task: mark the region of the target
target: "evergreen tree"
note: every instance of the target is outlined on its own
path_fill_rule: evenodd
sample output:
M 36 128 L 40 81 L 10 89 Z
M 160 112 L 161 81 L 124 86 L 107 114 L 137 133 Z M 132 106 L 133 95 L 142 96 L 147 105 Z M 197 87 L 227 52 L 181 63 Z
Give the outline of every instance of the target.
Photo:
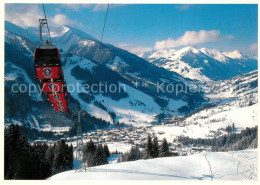
M 232 126 L 232 130 L 236 129 L 235 128 L 235 124 L 233 122 Z
M 160 157 L 165 157 L 170 156 L 169 146 L 167 141 L 164 137 L 163 142 L 161 146 L 160 151 L 159 153 Z
M 53 174 L 59 173 L 67 170 L 72 169 L 71 162 L 71 157 L 68 157 L 72 154 L 69 154 L 69 149 L 68 145 L 65 144 L 65 140 L 61 139 L 63 140 L 58 141 L 58 142 L 54 150 L 55 155 L 54 156 L 54 161 L 52 166 L 52 170 Z
M 107 159 L 110 155 L 109 149 L 106 143 L 104 146 L 104 151 Z
M 94 166 L 98 166 L 104 164 L 103 162 L 104 160 L 105 153 L 104 153 L 102 145 L 99 144 L 96 149 L 94 156 L 93 161 Z
M 146 156 L 145 156 L 147 159 L 152 158 L 152 150 L 153 146 L 152 141 L 150 134 L 148 134 L 147 142 L 145 150 L 146 154 Z
M 132 146 L 130 151 L 127 157 L 127 161 L 135 161 L 136 159 L 136 153 L 135 148 L 136 147 Z
M 94 166 L 94 160 L 93 162 L 94 155 L 96 148 L 96 147 L 93 142 L 91 139 L 89 142 L 88 141 L 84 147 L 83 152 L 83 161 L 86 162 L 88 167 Z
M 4 166 L 5 170 L 4 175 L 5 179 L 44 179 L 53 174 L 63 171 L 67 170 L 72 169 L 73 161 L 73 150 L 72 146 L 68 147 L 64 140 L 59 141 L 54 147 L 49 146 L 45 143 L 41 144 L 36 144 L 30 145 L 25 136 L 20 134 L 20 130 L 18 126 L 11 125 L 8 129 L 5 130 L 5 164 Z
M 5 141 L 5 156 L 7 160 L 5 162 L 5 169 L 6 167 L 7 171 L 5 171 L 5 179 L 14 179 L 15 177 L 16 170 L 17 166 L 16 162 L 17 156 L 17 142 L 19 135 L 19 130 L 14 124 L 10 125 L 5 135 L 6 136 Z
M 24 135 L 22 135 L 18 137 L 17 145 L 18 147 L 18 154 L 19 156 L 18 161 L 19 166 L 17 174 L 16 179 L 30 179 L 32 171 L 33 161 L 31 160 L 32 156 L 29 143 Z
M 73 152 L 73 148 L 72 144 L 71 144 L 68 151 L 68 159 L 69 161 L 68 166 L 71 170 L 73 167 L 73 158 L 74 160 Z
M 52 170 L 52 168 L 54 161 L 54 151 L 55 145 L 53 146 L 48 147 L 48 149 L 47 149 L 45 154 L 46 168 L 49 169 L 51 170 L 48 170 L 47 176 L 49 176 L 53 174 L 54 174 Z
M 8 149 L 8 133 L 6 129 L 4 131 L 4 178 L 7 179 L 9 179 L 7 178 L 11 175 L 9 174 L 12 173 L 10 169 L 10 160 L 9 153 L 10 153 Z
M 30 179 L 31 161 L 30 159 L 31 155 L 30 150 L 30 146 L 26 139 L 23 135 L 20 135 L 20 131 L 19 127 L 14 125 L 10 125 L 8 131 L 9 132 L 4 135 L 8 138 L 5 139 L 6 143 L 5 146 L 5 150 L 7 157 L 8 161 L 5 161 L 5 167 L 7 170 L 7 172 L 5 172 L 5 178 L 8 179 Z
M 100 144 L 96 146 L 92 141 L 91 139 L 90 142 L 86 143 L 86 144 L 84 147 L 83 154 L 83 158 L 84 164 L 85 164 L 89 167 L 101 165 L 106 164 L 108 164 L 107 158 L 109 157 L 110 153 L 107 145 L 104 145 L 104 146 Z
M 159 147 L 158 138 L 156 137 L 155 136 L 153 140 L 152 151 L 152 158 L 157 158 L 159 155 Z

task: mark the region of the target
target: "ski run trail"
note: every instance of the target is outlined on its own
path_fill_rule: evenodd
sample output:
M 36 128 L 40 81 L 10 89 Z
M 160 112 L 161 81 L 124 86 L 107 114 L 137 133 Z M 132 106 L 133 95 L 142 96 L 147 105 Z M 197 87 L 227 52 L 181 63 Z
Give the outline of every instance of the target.
M 258 168 L 257 156 L 258 154 L 257 149 L 247 149 L 247 150 L 224 152 L 202 152 L 197 154 L 186 156 L 169 157 L 144 160 L 140 160 L 129 162 L 115 163 L 99 166 L 87 168 L 86 171 L 84 169 L 75 171 L 75 170 L 68 171 L 57 174 L 49 178 L 51 180 L 206 180 L 210 181 L 221 180 L 257 180 Z

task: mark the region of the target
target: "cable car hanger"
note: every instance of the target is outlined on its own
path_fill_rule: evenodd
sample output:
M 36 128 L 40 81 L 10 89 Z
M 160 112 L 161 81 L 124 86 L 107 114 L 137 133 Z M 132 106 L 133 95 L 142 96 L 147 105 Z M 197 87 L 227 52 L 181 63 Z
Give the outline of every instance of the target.
M 39 19 L 40 25 L 39 24 L 40 36 L 40 41 L 43 42 L 44 42 L 42 38 L 42 29 L 45 24 L 47 27 L 48 34 L 50 41 L 47 40 L 46 42 L 46 46 L 47 45 L 51 46 L 52 44 L 51 36 L 50 33 L 48 24 L 44 5 L 42 2 L 43 13 L 44 11 L 44 17 L 46 18 L 42 19 Z

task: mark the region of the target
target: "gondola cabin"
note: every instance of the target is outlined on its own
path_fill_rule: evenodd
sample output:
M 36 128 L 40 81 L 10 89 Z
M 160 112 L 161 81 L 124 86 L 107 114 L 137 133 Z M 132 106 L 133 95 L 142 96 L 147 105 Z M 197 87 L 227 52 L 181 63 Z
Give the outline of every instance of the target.
M 62 79 L 63 77 L 63 75 L 61 67 L 60 54 L 58 48 L 57 48 L 53 46 L 46 46 L 44 47 L 36 48 L 34 54 L 34 65 L 37 77 L 37 78 L 41 80 L 46 79 L 51 79 L 49 78 L 56 79 Z
M 34 50 L 34 59 L 33 57 L 35 72 L 36 74 L 35 79 L 39 79 L 42 86 L 42 91 L 46 93 L 48 97 L 48 99 L 51 103 L 54 109 L 54 110 L 63 112 L 67 111 L 68 103 L 66 83 L 62 69 L 61 63 L 61 59 L 59 50 L 52 44 L 51 38 L 47 21 L 45 11 L 44 9 L 45 19 L 39 19 L 40 40 L 44 46 L 38 47 Z M 45 41 L 43 39 L 43 26 L 46 25 L 48 30 L 49 35 L 49 39 Z M 42 5 L 44 10 L 43 3 Z

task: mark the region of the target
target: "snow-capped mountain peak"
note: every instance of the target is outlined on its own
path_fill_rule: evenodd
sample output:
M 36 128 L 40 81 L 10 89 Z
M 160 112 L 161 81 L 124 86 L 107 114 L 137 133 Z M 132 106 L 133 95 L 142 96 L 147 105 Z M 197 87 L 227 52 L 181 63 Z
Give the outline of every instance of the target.
M 242 54 L 240 51 L 236 50 L 235 50 L 231 52 L 223 52 L 224 55 L 230 58 L 235 59 L 246 59 Z
M 63 26 L 56 28 L 56 30 L 55 31 L 51 31 L 50 33 L 51 37 L 59 37 L 63 35 L 70 30 L 69 28 L 65 26 Z
M 154 52 L 150 53 L 149 57 L 147 52 L 146 55 L 150 58 L 157 58 L 166 57 L 168 58 L 174 56 L 173 54 L 177 51 L 173 49 L 169 49 L 167 50 L 153 51 Z M 145 57 L 145 54 L 142 56 Z
M 56 28 L 52 28 L 51 30 L 55 30 L 51 32 L 51 36 L 54 38 L 52 40 L 54 45 L 61 49 L 63 49 L 65 52 L 69 50 L 69 48 L 77 43 L 77 42 L 82 41 L 88 41 L 99 42 L 97 39 L 91 36 L 76 28 L 71 27 L 71 26 L 70 26 L 67 25 Z
M 201 48 L 200 51 L 206 55 L 215 59 L 221 62 L 228 62 L 228 61 L 227 57 L 223 54 L 221 50 L 213 49 L 212 50 L 204 48 Z
M 68 25 L 63 26 L 70 30 L 70 32 L 71 32 L 76 35 L 82 39 L 87 39 L 95 41 L 99 41 L 97 39 L 90 35 L 76 28 L 72 27 Z
M 184 77 L 192 79 L 200 80 L 204 81 L 213 80 L 222 80 L 226 79 L 257 69 L 257 62 L 254 58 L 245 56 L 240 52 L 236 50 L 232 52 L 223 52 L 217 49 L 196 48 L 190 46 L 177 50 L 172 49 L 155 51 L 153 52 L 145 53 L 141 56 L 147 60 L 155 65 L 162 67 L 170 71 L 176 72 Z M 251 62 L 247 62 L 250 60 Z
M 177 52 L 184 53 L 186 53 L 191 52 L 195 54 L 199 54 L 201 52 L 199 50 L 191 46 L 187 46 L 187 47 L 181 49 Z

